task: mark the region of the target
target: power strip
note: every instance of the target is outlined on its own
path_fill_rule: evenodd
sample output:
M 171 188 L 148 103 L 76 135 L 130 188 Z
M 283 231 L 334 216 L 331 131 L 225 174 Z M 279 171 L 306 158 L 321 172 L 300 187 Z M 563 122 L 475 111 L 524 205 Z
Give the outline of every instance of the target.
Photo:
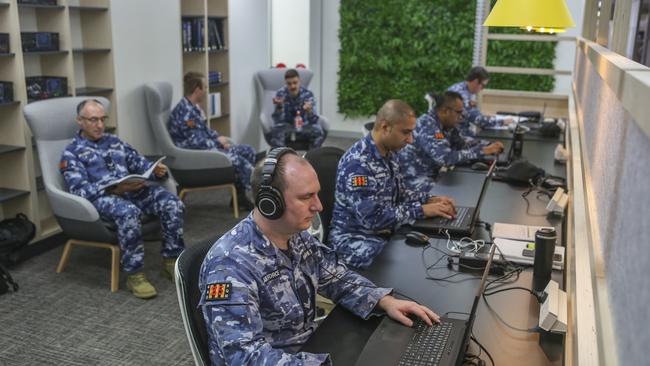
M 461 252 L 459 255 L 459 259 L 460 269 L 472 271 L 483 271 L 489 258 L 489 252 Z M 490 270 L 490 275 L 504 275 L 504 266 L 505 262 L 499 253 L 495 253 Z

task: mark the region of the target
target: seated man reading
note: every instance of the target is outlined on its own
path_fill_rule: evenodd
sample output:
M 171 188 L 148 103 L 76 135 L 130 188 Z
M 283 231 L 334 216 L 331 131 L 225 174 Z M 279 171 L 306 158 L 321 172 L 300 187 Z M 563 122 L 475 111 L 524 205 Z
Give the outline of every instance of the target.
M 463 109 L 462 98 L 457 92 L 446 91 L 442 96 L 435 97 L 435 107 L 427 113 L 419 117 L 413 134 L 414 142 L 403 149 L 399 152 L 400 160 L 405 168 L 406 184 L 410 189 L 429 191 L 433 188 L 433 180 L 442 166 L 451 166 L 470 162 L 474 160 L 484 158 L 488 155 L 499 154 L 503 149 L 503 142 L 497 141 L 492 143 L 463 137 L 458 129 L 458 125 L 462 118 Z
M 316 108 L 316 101 L 312 92 L 301 86 L 299 73 L 294 69 L 288 69 L 285 74 L 285 81 L 286 85 L 277 91 L 273 101 L 275 108 L 272 115 L 273 125 L 271 131 L 271 143 L 272 147 L 276 147 L 287 146 L 289 142 L 307 140 L 309 144 L 309 149 L 320 147 L 325 139 L 325 133 L 322 126 L 319 123 L 319 118 Z
M 159 185 L 150 185 L 143 182 L 126 181 L 103 189 L 106 184 L 133 173 L 140 174 L 151 168 L 152 164 L 128 144 L 113 135 L 104 133 L 105 123 L 108 117 L 102 104 L 95 100 L 84 100 L 77 107 L 77 119 L 80 129 L 71 143 L 65 148 L 60 164 L 60 170 L 70 193 L 86 198 L 95 206 L 103 219 L 113 221 L 117 226 L 117 235 L 121 252 L 121 266 L 123 271 L 127 273 L 127 286 L 137 298 L 150 298 L 156 296 L 157 292 L 147 279 L 143 271 L 144 259 L 144 249 L 141 228 L 141 221 L 143 214 L 154 214 L 160 217 L 162 232 L 162 240 L 163 274 L 173 281 L 175 261 L 184 248 L 183 233 L 183 222 L 184 206 L 176 196 Z M 164 179 L 167 175 L 167 167 L 160 162 L 154 170 L 155 179 Z
M 315 365 L 332 364 L 327 354 L 297 352 L 317 328 L 315 299 L 318 292 L 364 319 L 381 312 L 410 327 L 414 323 L 405 315 L 412 314 L 422 319 L 429 325 L 439 321 L 439 316 L 426 307 L 410 301 L 399 300 L 390 295 L 391 289 L 378 287 L 337 261 L 335 254 L 305 230 L 310 227 L 312 217 L 323 209 L 318 197 L 320 186 L 316 173 L 310 164 L 289 148 L 272 149 L 264 163 L 254 171 L 253 189 L 257 192 L 256 207 L 253 212 L 217 241 L 207 254 L 200 271 L 199 284 L 201 292 L 200 306 L 207 326 L 209 350 L 212 365 Z M 283 208 L 276 204 L 283 201 Z
M 175 145 L 181 148 L 200 150 L 215 150 L 226 154 L 231 161 L 235 172 L 235 184 L 238 196 L 238 203 L 241 208 L 248 210 L 252 209 L 253 205 L 247 197 L 247 193 L 250 193 L 250 181 L 255 162 L 255 151 L 250 145 L 234 144 L 226 137 L 221 135 L 216 131 L 210 128 L 205 114 L 199 105 L 205 101 L 208 90 L 203 74 L 195 72 L 188 72 L 184 77 L 184 96 L 172 111 L 168 125 L 170 135 Z

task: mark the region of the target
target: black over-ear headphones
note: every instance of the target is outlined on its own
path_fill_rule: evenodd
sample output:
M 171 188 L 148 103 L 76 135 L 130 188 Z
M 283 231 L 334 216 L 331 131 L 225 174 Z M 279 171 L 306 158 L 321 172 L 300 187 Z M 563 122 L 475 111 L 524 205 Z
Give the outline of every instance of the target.
M 293 149 L 286 147 L 279 147 L 271 150 L 265 159 L 263 164 L 261 184 L 255 198 L 255 205 L 262 216 L 268 219 L 273 220 L 279 219 L 283 215 L 285 208 L 285 203 L 282 192 L 277 188 L 272 186 L 272 183 L 277 165 L 283 155 L 288 153 L 297 154 Z

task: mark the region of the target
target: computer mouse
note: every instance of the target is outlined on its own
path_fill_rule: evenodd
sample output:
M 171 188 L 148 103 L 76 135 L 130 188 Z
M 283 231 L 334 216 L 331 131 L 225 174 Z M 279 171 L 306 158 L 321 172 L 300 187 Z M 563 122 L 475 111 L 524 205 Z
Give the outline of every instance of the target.
M 413 246 L 424 246 L 428 245 L 430 238 L 426 235 L 422 233 L 416 231 L 412 231 L 406 234 L 406 243 Z
M 481 162 L 476 162 L 471 165 L 471 169 L 474 170 L 485 171 L 489 169 L 489 165 L 485 163 Z

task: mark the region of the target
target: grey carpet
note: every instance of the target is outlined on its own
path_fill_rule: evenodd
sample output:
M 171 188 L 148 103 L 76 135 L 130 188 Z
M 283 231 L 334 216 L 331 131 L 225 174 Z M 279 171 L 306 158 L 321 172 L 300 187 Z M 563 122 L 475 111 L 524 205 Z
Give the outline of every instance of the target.
M 193 361 L 184 330 L 173 284 L 161 276 L 160 242 L 145 242 L 145 273 L 158 291 L 158 296 L 150 300 L 141 300 L 133 297 L 126 288 L 124 275 L 120 279 L 120 290 L 116 293 L 110 293 L 110 251 L 101 249 L 77 248 L 73 250 L 67 267 L 63 273 L 56 275 L 55 270 L 63 248 L 59 247 L 9 269 L 20 286 L 19 292 L 0 295 L 0 365 L 192 365 Z M 217 238 L 237 222 L 229 206 L 230 197 L 226 190 L 209 192 L 191 193 L 186 197 L 185 239 L 188 246 L 204 240 Z M 244 217 L 248 212 L 242 212 L 239 217 Z
M 160 242 L 145 242 L 145 273 L 159 292 L 156 298 L 148 300 L 135 299 L 126 288 L 124 275 L 120 279 L 120 290 L 114 294 L 110 292 L 110 252 L 104 249 L 78 248 L 74 249 L 64 273 L 54 273 L 63 248 L 59 247 L 11 268 L 10 272 L 20 286 L 19 292 L 0 295 L 0 365 L 192 365 L 193 361 L 180 315 L 175 288 L 169 281 L 161 276 Z M 189 193 L 186 198 L 185 239 L 187 246 L 209 239 L 214 240 L 237 223 L 229 206 L 230 197 L 226 189 L 210 192 Z M 326 145 L 348 149 L 355 139 L 328 138 Z M 240 218 L 245 217 L 248 212 L 240 212 Z

